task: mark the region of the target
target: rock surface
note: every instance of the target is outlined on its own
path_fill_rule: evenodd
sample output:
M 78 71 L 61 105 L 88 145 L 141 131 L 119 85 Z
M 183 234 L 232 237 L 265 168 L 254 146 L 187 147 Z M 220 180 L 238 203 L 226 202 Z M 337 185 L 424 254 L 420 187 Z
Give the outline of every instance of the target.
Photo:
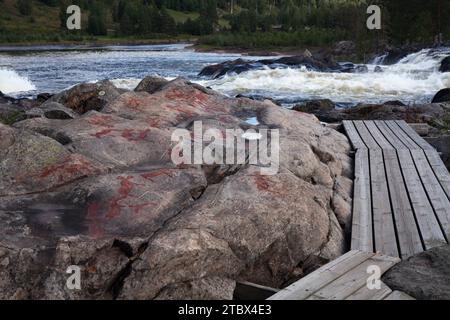
M 444 246 L 442 247 L 434 248 L 430 250 L 409 258 L 409 259 L 398 264 L 391 269 L 383 276 L 382 281 L 392 289 L 402 291 L 417 299 L 424 300 L 450 300 L 450 246 Z
M 152 76 L 148 76 L 141 81 L 135 89 L 134 91 L 139 92 L 146 92 L 150 94 L 152 94 L 159 90 L 165 85 L 170 82 L 164 78 Z
M 326 72 L 339 71 L 343 69 L 328 52 L 324 52 L 322 53 L 317 53 L 311 56 L 311 53 L 305 53 L 301 55 L 274 59 L 267 59 L 255 61 L 251 61 L 239 59 L 205 67 L 199 74 L 199 76 L 214 78 L 215 79 L 231 73 L 239 74 L 246 71 L 263 69 L 267 67 L 278 67 L 282 66 L 291 67 L 305 67 L 311 70 Z
M 433 97 L 432 103 L 439 103 L 446 102 L 450 102 L 450 88 L 446 88 L 441 90 Z
M 0 124 L 0 222 L 0 299 L 232 299 L 236 281 L 248 281 L 280 288 L 305 270 L 317 267 L 311 261 L 327 262 L 346 252 L 345 232 L 351 213 L 352 181 L 353 169 L 349 142 L 344 135 L 323 126 L 314 116 L 281 108 L 268 101 L 261 102 L 244 98 L 232 99 L 177 78 L 155 92 L 120 92 L 109 83 L 80 85 L 53 97 L 41 106 L 42 111 L 57 101 L 77 113 L 77 117 L 40 117 L 23 120 L 11 126 Z M 204 129 L 279 129 L 280 167 L 278 173 L 268 176 L 261 174 L 261 166 L 248 164 L 204 166 L 172 163 L 170 157 L 174 144 L 170 141 L 173 130 L 183 128 L 189 130 L 193 141 L 199 139 L 193 133 L 193 122 L 202 119 Z M 68 266 L 79 266 L 81 274 L 81 290 L 71 290 L 66 286 Z M 244 121 L 255 116 L 260 124 L 254 127 Z
M 442 72 L 450 72 L 450 56 L 446 57 L 441 63 L 441 65 L 439 71 Z

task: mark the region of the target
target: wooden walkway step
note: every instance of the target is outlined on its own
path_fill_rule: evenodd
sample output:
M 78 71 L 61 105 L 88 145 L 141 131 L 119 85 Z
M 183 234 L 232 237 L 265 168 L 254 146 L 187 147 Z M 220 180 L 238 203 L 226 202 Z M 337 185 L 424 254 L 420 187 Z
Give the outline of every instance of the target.
M 371 269 L 374 265 L 379 268 L 380 276 L 402 260 L 395 258 L 379 254 L 353 250 L 344 255 L 303 278 L 297 282 L 273 295 L 269 300 L 373 300 L 408 300 L 413 298 L 401 292 L 393 291 L 380 280 L 380 284 L 379 288 L 369 288 L 368 283 L 368 279 L 373 275 Z
M 355 161 L 354 202 L 353 207 L 352 250 L 361 250 L 367 252 L 378 252 L 390 256 L 404 259 L 410 256 L 433 247 L 447 244 L 450 238 L 450 174 L 435 149 L 422 138 L 404 121 L 344 121 L 344 127 L 356 152 Z

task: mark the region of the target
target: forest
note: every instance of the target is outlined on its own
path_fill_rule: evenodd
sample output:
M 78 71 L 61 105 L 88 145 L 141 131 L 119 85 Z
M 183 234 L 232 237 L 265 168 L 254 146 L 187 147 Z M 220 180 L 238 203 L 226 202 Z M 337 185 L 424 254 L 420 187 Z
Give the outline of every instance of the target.
M 360 46 L 375 45 L 380 43 L 404 44 L 419 43 L 430 44 L 435 42 L 436 37 L 440 34 L 447 40 L 450 36 L 450 0 L 376 0 L 372 1 L 360 0 L 0 0 L 0 42 L 45 41 L 54 42 L 62 40 L 73 41 L 98 38 L 171 39 L 196 38 L 200 44 L 218 47 L 226 47 L 230 46 L 248 48 L 303 46 L 324 46 L 342 40 L 352 40 Z M 66 27 L 67 7 L 72 4 L 79 5 L 82 10 L 82 31 L 68 31 Z M 368 15 L 366 11 L 369 4 L 379 5 L 382 9 L 382 30 L 368 30 L 366 26 Z

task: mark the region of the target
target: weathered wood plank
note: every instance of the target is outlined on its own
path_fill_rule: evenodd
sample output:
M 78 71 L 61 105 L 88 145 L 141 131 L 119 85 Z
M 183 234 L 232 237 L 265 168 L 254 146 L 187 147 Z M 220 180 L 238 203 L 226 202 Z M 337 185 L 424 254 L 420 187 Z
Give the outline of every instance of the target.
M 354 124 L 361 138 L 369 149 L 380 149 L 379 145 L 377 143 L 370 133 L 366 126 L 365 127 L 364 121 L 353 121 Z
M 433 170 L 441 185 L 446 193 L 447 196 L 450 200 L 450 174 L 438 153 L 434 151 L 425 151 L 426 155 Z
M 404 178 L 405 178 L 406 185 L 411 201 L 412 206 L 414 210 L 416 219 L 420 230 L 425 247 L 427 249 L 446 244 L 446 242 L 438 222 L 434 214 L 433 208 L 430 203 L 414 164 L 411 154 L 409 150 L 399 150 L 398 154 Z
M 391 145 L 393 145 L 395 149 L 407 149 L 406 145 L 397 137 L 387 125 L 384 121 L 377 120 L 375 123 L 380 131 L 384 135 Z
M 405 300 L 417 300 L 403 292 L 399 291 L 393 291 L 391 294 L 384 298 L 386 299 L 383 300 L 392 300 L 396 301 Z
M 364 286 L 360 289 L 345 299 L 348 300 L 360 300 L 358 301 L 365 300 L 382 300 L 384 299 L 392 293 L 392 290 L 386 285 L 382 282 L 381 281 L 381 285 L 380 289 L 375 289 L 371 290 L 366 286 Z
M 383 152 L 380 150 L 370 150 L 370 162 L 373 215 L 375 246 L 375 251 L 394 257 L 398 257 L 399 255 L 391 206 L 383 156 Z
M 421 137 L 420 136 L 417 132 L 412 129 L 405 121 L 401 120 L 402 121 L 396 121 L 396 122 L 401 129 L 418 145 L 424 150 L 435 150 L 432 146 Z
M 362 149 L 364 149 L 368 148 L 366 146 L 359 135 L 352 121 L 343 121 L 343 124 L 347 134 L 355 150 Z
M 382 275 L 401 260 L 400 259 L 378 254 L 368 259 L 353 269 L 321 289 L 314 293 L 310 300 L 316 299 L 337 300 L 343 300 L 350 296 L 365 286 L 366 286 L 368 277 L 372 274 L 367 273 L 370 266 L 378 266 Z
M 447 240 L 450 238 L 450 202 L 435 175 L 428 162 L 427 158 L 422 150 L 412 150 L 411 152 L 421 179 L 438 219 Z
M 406 147 L 411 150 L 416 149 L 420 149 L 420 147 L 402 130 L 395 121 L 385 121 L 385 124 L 392 130 L 393 134 L 397 136 Z
M 280 291 L 267 300 L 303 300 L 309 297 L 315 292 L 333 281 L 361 264 L 374 255 L 374 253 L 369 253 L 358 251 L 351 251 L 346 254 L 313 272 L 290 286 Z
M 354 187 L 353 210 L 352 232 L 351 249 L 354 250 L 360 250 L 366 252 L 370 252 L 374 251 L 373 240 L 372 215 L 371 202 L 370 180 L 369 157 L 367 150 L 363 149 L 364 150 L 358 150 L 355 156 L 355 172 Z
M 393 147 L 380 131 L 376 125 L 374 121 L 364 121 L 364 123 L 372 136 L 374 139 L 383 150 L 391 150 L 394 148 Z
M 405 259 L 424 250 L 417 224 L 415 220 L 414 215 L 402 174 L 396 151 L 392 150 L 384 150 L 384 157 L 391 201 L 394 215 L 398 241 L 399 242 L 401 259 Z

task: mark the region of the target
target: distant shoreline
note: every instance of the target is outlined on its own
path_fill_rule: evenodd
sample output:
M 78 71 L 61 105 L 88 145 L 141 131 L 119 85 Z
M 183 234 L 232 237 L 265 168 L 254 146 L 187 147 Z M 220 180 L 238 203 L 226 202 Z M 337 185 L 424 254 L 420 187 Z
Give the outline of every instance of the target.
M 297 55 L 302 53 L 307 49 L 311 51 L 315 51 L 323 48 L 308 48 L 286 47 L 277 47 L 265 49 L 251 49 L 235 47 L 216 47 L 201 45 L 198 44 L 195 39 L 144 39 L 140 40 L 104 39 L 91 41 L 70 41 L 48 42 L 41 41 L 31 42 L 7 43 L 0 43 L 0 52 L 10 52 L 26 50 L 28 48 L 61 47 L 62 50 L 79 49 L 85 49 L 87 50 L 105 46 L 131 46 L 154 45 L 187 44 L 192 49 L 197 52 L 220 53 L 232 53 L 250 56 L 269 56 L 292 55 Z

